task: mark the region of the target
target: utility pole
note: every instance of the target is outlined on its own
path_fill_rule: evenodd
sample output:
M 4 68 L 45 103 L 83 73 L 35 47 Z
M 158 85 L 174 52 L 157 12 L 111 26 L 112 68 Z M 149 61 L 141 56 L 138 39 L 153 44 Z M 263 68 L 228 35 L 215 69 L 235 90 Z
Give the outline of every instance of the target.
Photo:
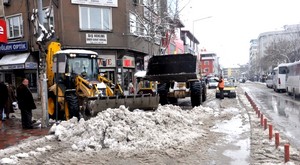
M 43 45 L 39 45 L 40 51 L 39 49 L 40 65 L 40 76 L 39 74 L 40 81 L 40 85 L 41 91 L 40 89 L 41 95 L 42 113 L 42 127 L 47 127 L 49 123 L 48 111 L 48 107 L 47 98 L 48 98 L 47 87 L 46 68 L 46 53 L 43 47 Z M 38 8 L 38 19 L 40 24 L 43 24 L 43 10 L 42 5 L 43 7 L 42 0 L 37 0 Z M 43 31 L 39 28 L 38 32 L 40 37 L 42 32 Z
M 47 100 L 48 96 L 47 82 L 46 71 L 47 67 L 46 66 L 46 42 L 50 40 L 53 37 L 54 33 L 54 29 L 52 25 L 50 23 L 50 17 L 52 9 L 52 6 L 50 2 L 50 8 L 44 11 L 49 25 L 48 30 L 44 27 L 43 22 L 43 7 L 42 0 L 37 0 L 38 9 L 33 9 L 33 12 L 31 18 L 31 22 L 33 23 L 34 27 L 34 35 L 38 37 L 36 42 L 39 47 L 39 61 L 40 59 L 39 72 L 40 70 L 39 76 L 40 92 L 41 96 L 42 112 L 42 127 L 47 127 L 49 124 L 48 108 L 48 104 Z

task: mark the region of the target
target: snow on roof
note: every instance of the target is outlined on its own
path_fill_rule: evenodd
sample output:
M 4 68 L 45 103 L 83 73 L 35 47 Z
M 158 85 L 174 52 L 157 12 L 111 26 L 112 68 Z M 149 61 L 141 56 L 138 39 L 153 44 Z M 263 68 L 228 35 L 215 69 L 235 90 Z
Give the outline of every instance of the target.
M 67 49 L 65 50 L 61 50 L 57 52 L 55 53 L 57 54 L 61 54 L 63 53 L 68 54 L 73 53 L 88 54 L 93 54 L 98 55 L 98 53 L 93 51 L 80 49 Z

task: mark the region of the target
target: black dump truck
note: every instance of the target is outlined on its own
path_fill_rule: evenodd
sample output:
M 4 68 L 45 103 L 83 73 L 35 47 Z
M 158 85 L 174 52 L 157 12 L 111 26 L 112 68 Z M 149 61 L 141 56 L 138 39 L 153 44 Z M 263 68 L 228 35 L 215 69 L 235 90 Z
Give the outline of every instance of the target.
M 162 105 L 169 104 L 177 104 L 180 98 L 190 97 L 192 107 L 201 105 L 206 99 L 206 86 L 205 82 L 200 79 L 199 68 L 197 62 L 197 56 L 190 54 L 172 54 L 168 55 L 155 55 L 150 58 L 148 64 L 146 76 L 145 79 L 152 81 L 158 81 L 157 92 L 160 98 L 158 102 Z

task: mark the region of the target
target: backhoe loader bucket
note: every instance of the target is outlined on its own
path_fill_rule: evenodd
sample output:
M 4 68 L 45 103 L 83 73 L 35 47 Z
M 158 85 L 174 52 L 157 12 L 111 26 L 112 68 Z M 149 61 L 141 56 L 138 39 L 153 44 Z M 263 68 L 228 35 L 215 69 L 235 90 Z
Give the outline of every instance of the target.
M 197 57 L 191 54 L 177 54 L 175 55 L 166 55 L 154 56 L 150 58 L 145 79 L 152 81 L 166 82 L 173 81 L 177 81 L 184 82 L 190 79 L 197 79 L 197 64 L 196 66 L 197 61 Z
M 131 95 L 123 96 L 103 97 L 95 97 L 89 98 L 89 109 L 93 111 L 94 115 L 95 115 L 99 112 L 103 111 L 109 108 L 118 108 L 122 105 L 129 108 L 129 110 L 139 109 L 146 110 L 153 110 L 157 108 L 159 103 L 159 96 L 157 95 L 154 96 L 149 94 L 145 94 L 141 95 Z

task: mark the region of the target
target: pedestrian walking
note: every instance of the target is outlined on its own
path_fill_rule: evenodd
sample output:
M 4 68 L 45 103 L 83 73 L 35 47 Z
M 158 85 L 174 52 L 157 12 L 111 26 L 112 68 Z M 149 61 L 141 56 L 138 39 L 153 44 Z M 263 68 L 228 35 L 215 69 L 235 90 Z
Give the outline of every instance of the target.
M 131 80 L 128 86 L 128 89 L 130 94 L 134 94 L 134 86 L 132 82 Z
M 216 79 L 214 80 L 218 82 L 218 87 L 220 91 L 220 99 L 224 99 L 224 94 L 223 90 L 225 85 L 224 79 L 223 79 L 222 75 L 218 78 L 220 79 Z
M 14 102 L 18 101 L 16 99 L 14 87 L 13 88 L 12 84 L 7 84 L 8 94 L 8 98 L 6 103 L 5 108 L 6 119 L 9 119 L 9 115 L 10 113 L 14 113 L 13 102 Z
M 32 123 L 32 110 L 37 108 L 36 107 L 32 94 L 29 88 L 28 87 L 29 82 L 28 79 L 24 78 L 21 85 L 17 88 L 17 99 L 19 108 L 21 111 L 21 117 L 22 125 L 23 129 L 29 129 L 33 128 Z
M 0 82 L 0 130 L 2 127 L 3 113 L 5 106 L 6 103 L 8 98 L 8 91 L 6 85 L 5 86 L 4 82 Z

